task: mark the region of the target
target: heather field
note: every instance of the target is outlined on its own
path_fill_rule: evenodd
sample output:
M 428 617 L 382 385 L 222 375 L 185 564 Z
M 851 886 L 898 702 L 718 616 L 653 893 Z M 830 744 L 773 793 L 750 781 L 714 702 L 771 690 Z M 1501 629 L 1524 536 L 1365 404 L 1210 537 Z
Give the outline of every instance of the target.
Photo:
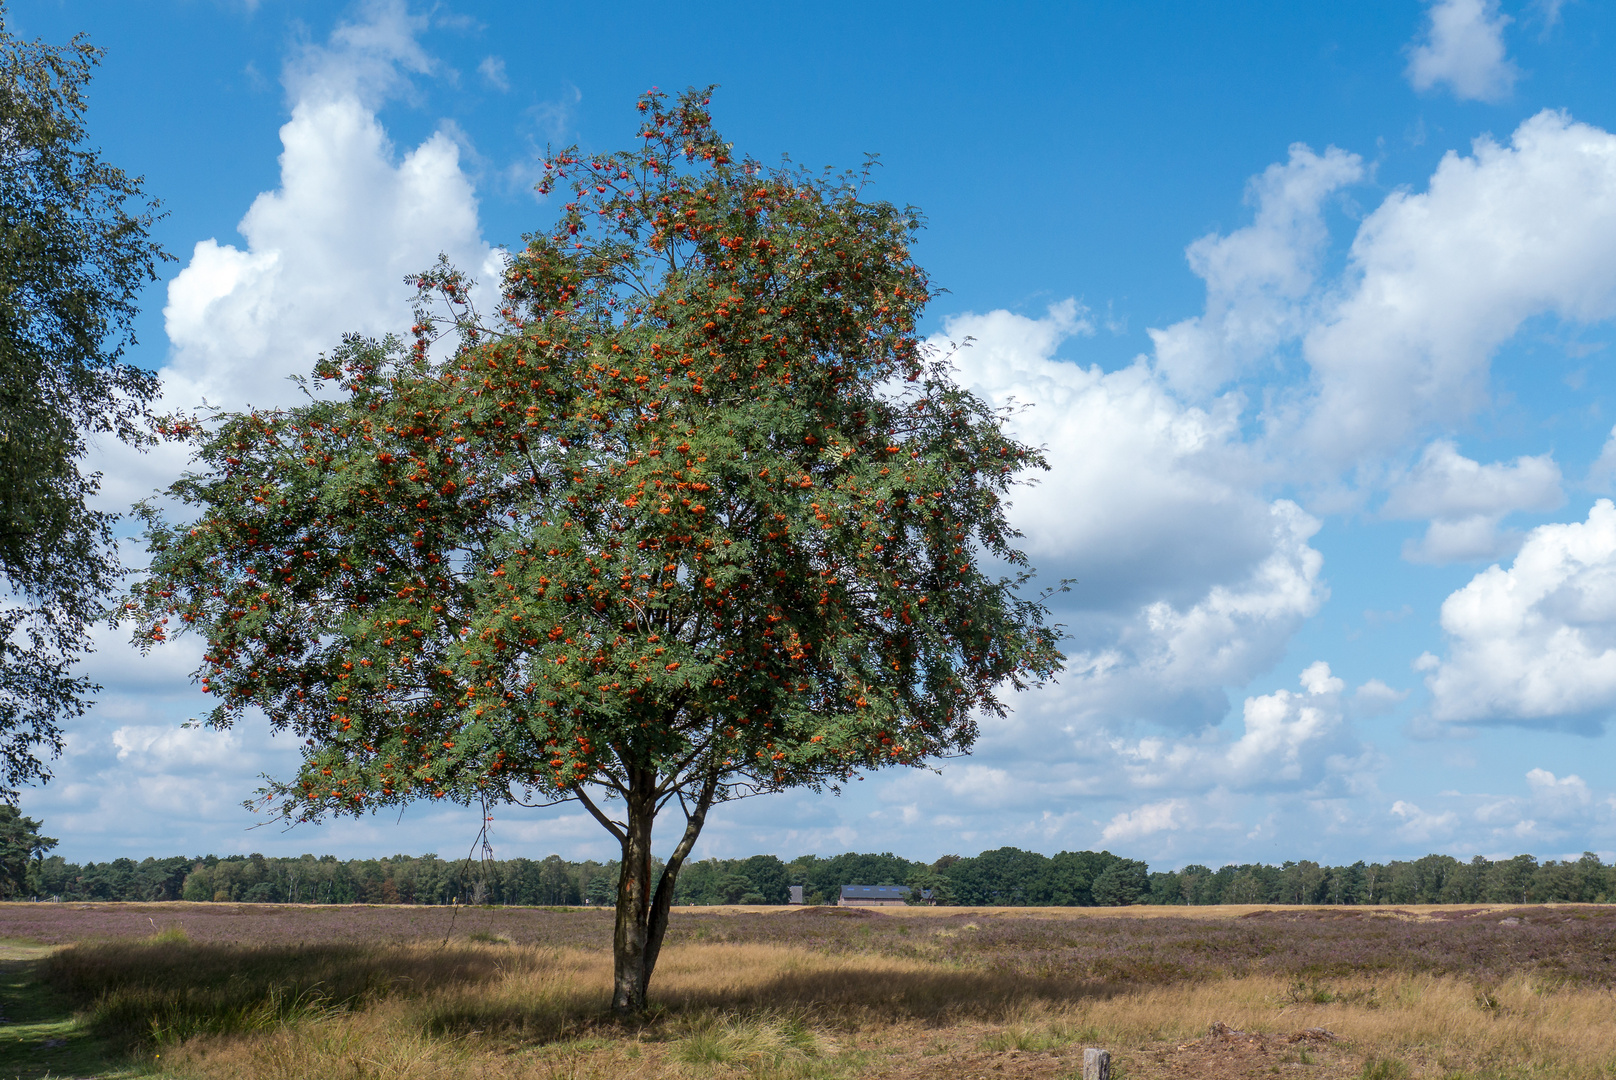
M 192 904 L 0 904 L 0 937 L 7 941 L 0 1077 L 151 1075 L 206 1078 L 385 1077 L 1068 1077 L 1080 1075 L 1083 1046 L 1110 1048 L 1119 1078 L 1276 1076 L 1392 1078 L 1616 1077 L 1616 908 L 1589 905 L 1501 908 L 691 909 L 677 911 L 653 987 L 655 1015 L 630 1029 L 606 1021 L 611 918 L 600 910 Z

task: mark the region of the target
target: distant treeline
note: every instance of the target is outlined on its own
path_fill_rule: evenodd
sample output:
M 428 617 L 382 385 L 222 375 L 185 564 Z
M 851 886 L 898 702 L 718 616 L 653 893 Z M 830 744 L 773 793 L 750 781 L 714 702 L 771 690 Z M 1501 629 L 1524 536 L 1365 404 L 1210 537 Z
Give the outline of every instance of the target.
M 835 903 L 843 885 L 907 885 L 928 892 L 937 903 L 965 905 L 1109 906 L 1130 904 L 1366 904 L 1616 902 L 1616 868 L 1589 852 L 1577 860 L 1539 862 L 1529 854 L 1498 861 L 1431 855 L 1417 860 L 1326 866 L 1310 861 L 1206 867 L 1193 864 L 1175 872 L 1150 872 L 1145 863 L 1102 852 L 1062 852 L 1052 857 L 1007 846 L 971 857 L 947 856 L 928 865 L 887 854 L 806 855 L 786 863 L 773 855 L 694 861 L 679 875 L 676 904 L 785 904 L 792 885 L 800 885 L 809 904 Z M 257 855 L 112 861 L 79 865 L 55 856 L 31 863 L 24 895 L 65 900 L 417 904 L 459 903 L 545 906 L 607 905 L 613 902 L 618 864 L 560 859 L 444 860 L 435 855 L 345 860 L 332 857 L 273 858 Z

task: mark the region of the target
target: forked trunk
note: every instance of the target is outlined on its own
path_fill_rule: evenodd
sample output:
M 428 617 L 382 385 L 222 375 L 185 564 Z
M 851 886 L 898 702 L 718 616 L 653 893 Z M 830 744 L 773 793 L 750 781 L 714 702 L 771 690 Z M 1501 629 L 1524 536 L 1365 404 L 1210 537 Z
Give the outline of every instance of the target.
M 633 1018 L 646 1011 L 648 987 L 665 934 L 677 876 L 701 829 L 716 789 L 716 772 L 708 777 L 687 818 L 685 831 L 666 864 L 652 892 L 652 830 L 657 807 L 656 776 L 635 777 L 627 803 L 627 816 L 621 834 L 622 855 L 614 934 L 614 989 L 611 1010 L 619 1018 Z
M 621 864 L 614 933 L 614 989 L 612 1007 L 614 1014 L 625 1016 L 643 1012 L 646 1004 L 646 989 L 650 972 L 645 962 L 649 935 L 649 915 L 651 896 L 651 837 L 655 813 L 654 792 L 630 791 L 621 845 Z

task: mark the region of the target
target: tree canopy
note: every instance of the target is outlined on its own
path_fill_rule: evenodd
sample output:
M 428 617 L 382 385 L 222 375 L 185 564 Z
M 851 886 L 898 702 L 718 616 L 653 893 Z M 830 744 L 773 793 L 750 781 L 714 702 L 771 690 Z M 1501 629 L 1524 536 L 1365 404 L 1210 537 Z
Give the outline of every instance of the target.
M 25 895 L 28 889 L 30 871 L 38 866 L 46 852 L 57 846 L 58 840 L 40 835 L 41 822 L 21 814 L 17 807 L 8 803 L 0 803 L 0 900 Z
M 979 714 L 1001 712 L 1000 689 L 1047 679 L 1062 661 L 1042 600 L 1022 595 L 1030 574 L 1005 515 L 1004 494 L 1043 458 L 1005 433 L 1002 416 L 952 380 L 949 361 L 924 349 L 915 324 L 933 289 L 911 255 L 919 214 L 863 195 L 867 174 L 821 175 L 737 158 L 712 127 L 706 93 L 691 90 L 674 102 L 654 92 L 641 99 L 640 149 L 599 156 L 557 152 L 540 190 L 563 204 L 556 223 L 509 259 L 495 316 L 478 316 L 473 283 L 446 265 L 419 276 L 418 316 L 408 339 L 349 339 L 317 365 L 308 403 L 293 409 L 216 414 L 183 431 L 195 440 L 197 469 L 170 490 L 197 515 L 178 524 L 147 508 L 152 570 L 129 599 L 144 644 L 193 628 L 208 639 L 201 685 L 219 701 L 209 721 L 226 726 L 254 708 L 306 738 L 303 770 L 267 792 L 290 819 L 363 811 L 421 797 L 479 803 L 578 799 L 621 844 L 615 1008 L 641 1010 L 679 872 L 713 802 L 798 786 L 833 788 L 863 770 L 925 762 L 972 746 Z M 670 803 L 682 809 L 685 826 L 657 881 L 652 881 L 651 824 Z
M 99 433 L 139 445 L 152 437 L 143 420 L 157 389 L 155 374 L 123 361 L 140 290 L 153 279 L 163 253 L 148 236 L 156 205 L 145 201 L 140 181 L 105 163 L 87 144 L 85 88 L 102 53 L 79 36 L 64 48 L 19 40 L 6 29 L 4 5 L 0 5 L 0 575 L 7 597 L 0 605 L 0 794 L 14 795 L 18 786 L 50 775 L 39 754 L 60 752 L 62 720 L 81 714 L 92 685 L 71 668 L 88 646 L 87 630 L 116 586 L 120 569 L 111 545 L 113 514 L 86 506 L 99 487 L 99 476 L 80 468 L 89 437 Z

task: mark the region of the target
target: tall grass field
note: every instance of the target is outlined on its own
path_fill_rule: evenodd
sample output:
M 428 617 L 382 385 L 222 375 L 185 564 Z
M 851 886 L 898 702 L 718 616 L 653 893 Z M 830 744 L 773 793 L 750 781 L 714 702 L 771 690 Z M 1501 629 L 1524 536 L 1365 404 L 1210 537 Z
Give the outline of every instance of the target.
M 180 904 L 1 905 L 0 1077 L 174 1076 L 230 1080 L 693 1077 L 822 1078 L 1081 1077 L 1084 1047 L 1109 1049 L 1117 1079 L 1263 1077 L 1473 1080 L 1616 1077 L 1616 911 L 1600 905 L 1502 908 L 896 909 L 773 908 L 677 911 L 654 981 L 652 1014 L 629 1026 L 609 1021 L 611 917 L 599 910 Z

